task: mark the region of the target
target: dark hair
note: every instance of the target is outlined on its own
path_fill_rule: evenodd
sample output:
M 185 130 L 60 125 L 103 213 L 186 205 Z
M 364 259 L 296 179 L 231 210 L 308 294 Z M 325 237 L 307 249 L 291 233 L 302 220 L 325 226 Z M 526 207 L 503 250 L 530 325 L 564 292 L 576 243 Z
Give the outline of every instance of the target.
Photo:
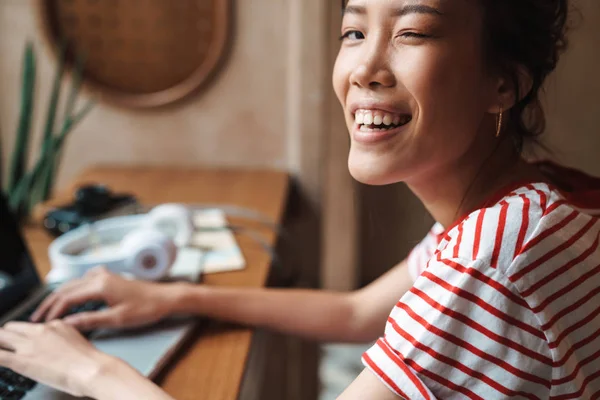
M 546 121 L 539 95 L 546 78 L 556 67 L 560 54 L 567 46 L 566 36 L 568 12 L 568 0 L 480 0 L 483 12 L 484 48 L 487 63 L 508 77 L 516 92 L 517 102 L 508 113 L 505 123 L 509 126 L 517 149 L 521 151 L 526 140 L 535 138 L 544 131 Z M 520 93 L 520 76 L 523 72 L 527 74 L 531 84 L 530 90 L 526 93 Z
M 483 44 L 487 65 L 506 75 L 516 91 L 517 102 L 507 114 L 503 123 L 510 128 L 518 152 L 522 151 L 524 142 L 528 139 L 534 139 L 545 130 L 545 116 L 538 96 L 546 78 L 556 67 L 560 54 L 567 46 L 566 36 L 568 12 L 568 0 L 479 0 L 483 11 Z M 520 93 L 520 77 L 525 72 L 531 81 L 531 89 L 526 93 Z M 342 0 L 343 9 L 348 0 Z

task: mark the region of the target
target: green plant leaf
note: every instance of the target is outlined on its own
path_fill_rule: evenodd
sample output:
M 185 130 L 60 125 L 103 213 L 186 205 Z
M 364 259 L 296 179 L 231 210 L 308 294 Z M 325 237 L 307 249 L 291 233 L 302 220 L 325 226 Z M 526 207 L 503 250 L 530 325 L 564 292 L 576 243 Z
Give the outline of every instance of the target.
M 53 172 L 54 168 L 54 151 L 50 145 L 52 137 L 54 132 L 58 105 L 60 99 L 61 85 L 63 78 L 66 59 L 67 49 L 66 43 L 63 41 L 60 46 L 58 62 L 49 103 L 45 126 L 41 152 L 44 153 L 49 152 L 47 161 L 47 165 L 43 171 L 40 179 L 34 182 L 35 190 L 34 199 L 32 199 L 33 203 L 46 200 L 48 199 L 51 186 Z
M 77 61 L 75 65 L 72 84 L 67 103 L 65 110 L 64 119 L 65 121 L 73 116 L 74 111 L 76 103 L 77 96 L 78 96 L 82 81 L 84 64 L 85 64 L 85 60 L 83 56 L 78 56 Z
M 36 63 L 35 54 L 32 43 L 28 42 L 25 49 L 23 63 L 22 83 L 21 94 L 21 108 L 14 149 L 12 155 L 11 165 L 8 180 L 7 192 L 11 193 L 15 190 L 18 183 L 24 175 L 26 167 L 29 145 L 30 132 L 33 118 L 34 100 L 34 92 L 36 76 Z
M 79 56 L 75 65 L 72 83 L 65 109 L 60 135 L 67 129 L 72 120 L 78 94 L 81 86 L 84 64 L 84 58 Z M 54 186 L 55 178 L 60 164 L 62 152 L 62 145 L 59 146 L 51 156 L 46 174 L 45 185 L 43 191 L 41 200 L 47 200 L 51 194 L 52 189 Z
M 60 159 L 60 154 L 65 141 L 71 131 L 91 110 L 95 104 L 94 101 L 89 101 L 79 112 L 75 112 L 76 101 L 81 86 L 83 69 L 83 58 L 79 58 L 74 72 L 72 85 L 65 107 L 65 112 L 58 131 L 55 131 L 57 109 L 60 98 L 61 84 L 64 74 L 64 68 L 66 61 L 66 46 L 62 46 L 56 72 L 53 88 L 50 96 L 41 149 L 37 160 L 32 169 L 26 173 L 22 173 L 20 179 L 16 180 L 9 195 L 9 205 L 17 212 L 20 217 L 27 216 L 36 203 L 47 199 L 54 184 L 54 179 Z M 31 110 L 29 114 L 31 121 Z M 35 75 L 35 68 L 32 74 Z

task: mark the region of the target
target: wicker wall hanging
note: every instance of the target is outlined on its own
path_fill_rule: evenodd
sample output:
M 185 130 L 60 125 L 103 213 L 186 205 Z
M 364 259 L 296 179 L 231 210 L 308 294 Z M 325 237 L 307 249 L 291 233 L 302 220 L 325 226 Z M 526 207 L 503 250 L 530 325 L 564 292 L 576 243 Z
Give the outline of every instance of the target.
M 197 91 L 215 71 L 224 55 L 230 31 L 230 0 L 35 0 L 43 36 L 53 52 L 57 54 L 62 43 L 68 43 L 68 67 L 72 65 L 76 54 L 85 56 L 84 80 L 86 88 L 93 91 L 99 98 L 122 106 L 133 107 L 154 107 L 173 103 Z

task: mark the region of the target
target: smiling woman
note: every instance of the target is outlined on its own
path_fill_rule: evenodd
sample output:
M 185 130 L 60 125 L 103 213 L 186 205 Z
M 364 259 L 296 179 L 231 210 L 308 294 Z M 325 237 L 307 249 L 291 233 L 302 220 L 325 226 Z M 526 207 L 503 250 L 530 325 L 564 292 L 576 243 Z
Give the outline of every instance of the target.
M 340 397 L 347 399 L 501 399 L 515 397 L 533 399 L 591 399 L 600 397 L 600 250 L 600 180 L 550 162 L 529 163 L 521 154 L 523 142 L 543 132 L 544 118 L 537 96 L 565 44 L 567 0 L 350 0 L 344 6 L 340 51 L 334 68 L 333 85 L 344 112 L 351 142 L 348 166 L 353 178 L 373 186 L 404 181 L 438 222 L 406 259 L 367 287 L 349 294 L 303 290 L 254 290 L 128 281 L 100 270 L 53 293 L 32 316 L 36 322 L 57 318 L 72 306 L 87 299 L 104 300 L 109 309 L 65 319 L 65 323 L 82 329 L 129 326 L 152 322 L 169 314 L 190 313 L 291 333 L 322 341 L 377 342 L 362 357 L 365 369 Z M 35 329 L 29 324 L 8 325 L 0 335 L 0 364 L 68 391 L 104 399 L 121 398 L 159 399 L 163 395 L 154 385 L 133 373 L 128 367 L 84 344 L 74 330 L 54 321 L 47 329 Z M 53 364 L 52 348 L 60 348 L 74 342 L 74 352 L 62 354 L 63 365 Z
M 381 386 L 404 398 L 502 398 L 516 396 L 530 398 L 593 398 L 599 395 L 600 308 L 590 300 L 599 296 L 598 245 L 600 229 L 591 209 L 600 209 L 597 180 L 550 163 L 528 164 L 521 156 L 523 142 L 540 134 L 544 128 L 544 115 L 537 96 L 546 77 L 555 68 L 564 45 L 568 5 L 566 0 L 470 0 L 452 1 L 430 0 L 350 0 L 343 9 L 342 44 L 333 75 L 335 91 L 344 109 L 351 140 L 349 168 L 355 179 L 373 186 L 404 181 L 438 222 L 430 234 L 408 259 L 416 283 L 392 310 L 384 335 L 362 358 L 367 369 L 342 397 L 359 399 L 367 393 L 384 398 Z M 576 209 L 587 208 L 587 215 Z

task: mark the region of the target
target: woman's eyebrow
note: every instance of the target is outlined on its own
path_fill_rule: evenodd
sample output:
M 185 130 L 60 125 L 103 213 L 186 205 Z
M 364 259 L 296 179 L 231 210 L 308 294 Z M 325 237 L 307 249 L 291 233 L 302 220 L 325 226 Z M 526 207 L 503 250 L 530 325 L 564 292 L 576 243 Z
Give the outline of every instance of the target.
M 409 4 L 397 9 L 392 12 L 392 16 L 399 17 L 414 13 L 419 14 L 429 14 L 438 16 L 442 16 L 445 14 L 438 9 L 430 6 L 419 4 Z M 362 6 L 346 6 L 343 10 L 344 15 L 349 14 L 359 15 L 363 15 L 367 14 L 366 8 Z
M 430 14 L 440 16 L 445 15 L 438 9 L 430 6 L 419 4 L 409 4 L 398 9 L 394 11 L 392 15 L 398 17 L 403 16 L 414 13 L 421 14 Z

